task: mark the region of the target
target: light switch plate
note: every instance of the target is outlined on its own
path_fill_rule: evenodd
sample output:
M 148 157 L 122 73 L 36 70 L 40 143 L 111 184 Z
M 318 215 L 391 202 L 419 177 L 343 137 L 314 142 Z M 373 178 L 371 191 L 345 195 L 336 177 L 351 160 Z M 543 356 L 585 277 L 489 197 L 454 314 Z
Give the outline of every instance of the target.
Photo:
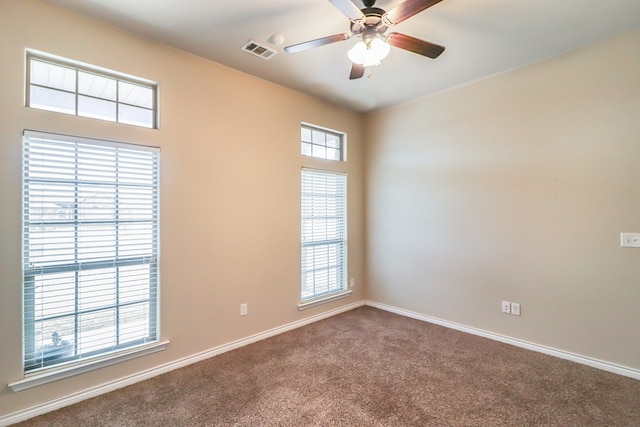
M 520 316 L 520 304 L 518 303 L 512 302 L 511 305 L 511 314 L 516 316 Z
M 640 233 L 622 233 L 620 234 L 621 242 L 621 247 L 633 247 L 640 248 Z

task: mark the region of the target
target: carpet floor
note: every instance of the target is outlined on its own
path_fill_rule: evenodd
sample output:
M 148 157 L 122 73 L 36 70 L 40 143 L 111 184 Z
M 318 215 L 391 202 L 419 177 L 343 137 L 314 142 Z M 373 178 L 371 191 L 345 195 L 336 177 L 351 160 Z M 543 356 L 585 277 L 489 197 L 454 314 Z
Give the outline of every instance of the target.
M 640 426 L 640 381 L 617 375 L 538 353 L 368 307 L 362 307 L 77 404 L 25 421 L 22 426 L 392 426 Z

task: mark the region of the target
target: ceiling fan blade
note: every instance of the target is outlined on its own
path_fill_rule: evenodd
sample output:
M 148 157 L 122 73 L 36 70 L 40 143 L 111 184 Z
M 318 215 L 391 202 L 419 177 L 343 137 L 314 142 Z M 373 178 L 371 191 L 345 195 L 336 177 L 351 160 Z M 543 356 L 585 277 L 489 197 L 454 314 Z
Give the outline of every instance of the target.
M 353 63 L 352 66 L 349 78 L 351 80 L 358 79 L 363 77 L 365 72 L 365 66 L 360 64 L 357 64 Z
M 389 34 L 388 41 L 390 45 L 396 47 L 422 55 L 431 58 L 437 58 L 445 49 L 445 47 L 418 39 L 401 33 L 394 32 Z
M 284 49 L 288 54 L 296 53 L 308 50 L 314 48 L 337 42 L 346 40 L 351 38 L 351 34 L 343 33 L 345 34 L 337 34 L 293 45 L 285 47 Z
M 328 0 L 346 16 L 351 20 L 363 20 L 365 17 L 361 10 L 350 0 Z
M 441 0 L 406 0 L 394 8 L 388 11 L 385 15 L 389 22 L 396 24 L 401 22 L 440 2 Z

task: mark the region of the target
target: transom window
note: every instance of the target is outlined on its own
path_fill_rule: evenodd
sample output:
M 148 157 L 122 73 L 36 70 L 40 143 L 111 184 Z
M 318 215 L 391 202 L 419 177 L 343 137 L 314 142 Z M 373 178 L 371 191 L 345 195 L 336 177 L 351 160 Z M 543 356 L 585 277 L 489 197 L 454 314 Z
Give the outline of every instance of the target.
M 26 131 L 24 135 L 23 209 L 24 369 L 26 373 L 93 356 L 112 353 L 158 340 L 158 150 L 153 148 Z
M 29 54 L 27 58 L 28 82 L 27 107 L 40 109 L 150 128 L 156 128 L 156 110 L 157 86 L 140 80 L 129 79 L 76 65 L 55 59 Z
M 314 127 L 302 124 L 301 129 L 301 154 L 307 156 L 331 160 L 344 161 L 344 135 L 340 133 Z
M 302 202 L 301 217 L 301 273 L 302 277 L 301 296 L 302 302 L 331 295 L 346 290 L 346 249 L 347 245 L 346 220 L 346 187 L 347 179 L 346 174 L 308 169 L 302 169 L 301 187 L 302 191 L 301 198 Z

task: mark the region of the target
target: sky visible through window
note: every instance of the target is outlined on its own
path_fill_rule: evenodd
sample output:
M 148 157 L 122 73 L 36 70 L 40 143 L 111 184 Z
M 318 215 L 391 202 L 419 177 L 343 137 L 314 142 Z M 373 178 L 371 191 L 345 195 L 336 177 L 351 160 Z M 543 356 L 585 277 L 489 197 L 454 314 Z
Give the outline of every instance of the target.
M 129 124 L 151 128 L 155 126 L 155 87 L 89 71 L 35 57 L 29 57 L 29 94 L 28 103 L 29 107 L 109 121 Z

